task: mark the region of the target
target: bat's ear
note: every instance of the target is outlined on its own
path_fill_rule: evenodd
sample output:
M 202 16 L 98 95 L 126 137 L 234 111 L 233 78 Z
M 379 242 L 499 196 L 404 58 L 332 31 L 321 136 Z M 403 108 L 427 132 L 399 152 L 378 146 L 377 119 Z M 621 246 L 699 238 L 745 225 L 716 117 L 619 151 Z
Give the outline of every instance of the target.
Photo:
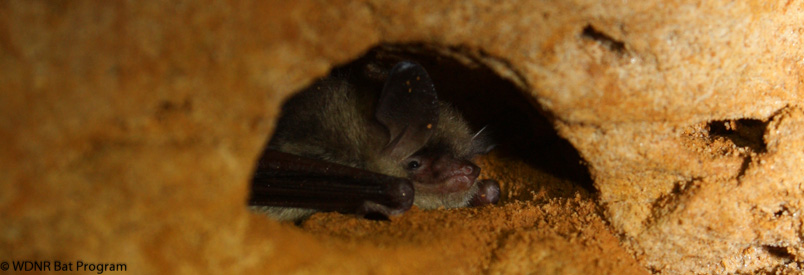
M 375 115 L 379 122 L 386 126 L 390 134 L 390 139 L 384 153 L 401 160 L 413 154 L 425 145 L 436 128 L 439 114 L 438 100 L 433 83 L 426 71 L 422 66 L 413 62 L 404 61 L 396 64 L 389 73 L 379 99 Z

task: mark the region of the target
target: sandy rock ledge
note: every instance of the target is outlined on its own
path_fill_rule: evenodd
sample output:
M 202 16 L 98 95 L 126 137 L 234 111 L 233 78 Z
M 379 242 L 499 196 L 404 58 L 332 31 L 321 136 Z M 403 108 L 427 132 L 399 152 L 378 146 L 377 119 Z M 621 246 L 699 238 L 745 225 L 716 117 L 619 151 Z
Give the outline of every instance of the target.
M 126 263 L 136 273 L 421 273 L 698 274 L 767 272 L 796 274 L 804 268 L 804 95 L 802 87 L 804 1 L 501 1 L 309 1 L 0 1 L 0 179 L 0 260 L 49 260 Z M 527 95 L 555 132 L 576 149 L 591 175 L 592 190 L 498 152 L 480 159 L 486 177 L 499 179 L 505 189 L 500 207 L 427 211 L 416 209 L 387 221 L 369 221 L 332 213 L 316 215 L 299 226 L 275 222 L 249 212 L 244 204 L 254 163 L 271 132 L 282 100 L 335 67 L 355 59 L 379 44 L 422 45 L 468 58 Z

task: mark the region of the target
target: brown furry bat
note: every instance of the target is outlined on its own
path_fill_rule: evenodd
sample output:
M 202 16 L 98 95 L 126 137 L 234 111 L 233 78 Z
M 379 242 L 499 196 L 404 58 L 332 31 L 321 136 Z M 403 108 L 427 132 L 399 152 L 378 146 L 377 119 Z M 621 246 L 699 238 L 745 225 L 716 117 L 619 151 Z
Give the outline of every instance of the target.
M 273 137 L 255 175 L 250 203 L 254 209 L 281 220 L 298 220 L 319 210 L 332 210 L 362 214 L 378 213 L 386 216 L 402 213 L 410 207 L 411 200 L 418 207 L 428 209 L 487 205 L 496 203 L 499 197 L 499 186 L 494 180 L 477 180 L 480 169 L 470 161 L 475 155 L 485 153 L 492 148 L 481 131 L 473 133 L 459 113 L 446 103 L 438 101 L 432 81 L 424 68 L 413 62 L 404 61 L 398 63 L 389 71 L 376 74 L 350 74 L 325 78 L 291 98 L 285 105 Z M 303 164 L 290 164 L 289 160 L 299 161 Z M 267 173 L 270 169 L 284 171 Z

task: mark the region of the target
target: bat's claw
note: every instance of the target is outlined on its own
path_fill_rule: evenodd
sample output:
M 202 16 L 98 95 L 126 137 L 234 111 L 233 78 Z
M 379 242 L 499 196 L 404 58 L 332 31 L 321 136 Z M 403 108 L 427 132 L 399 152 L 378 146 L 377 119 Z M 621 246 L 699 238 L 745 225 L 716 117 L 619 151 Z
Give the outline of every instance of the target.
M 487 179 L 478 181 L 478 191 L 472 199 L 471 199 L 469 204 L 474 207 L 481 206 L 496 204 L 499 200 L 501 192 L 499 183 L 494 180 Z
M 368 200 L 363 203 L 361 207 L 357 211 L 358 215 L 368 216 L 381 215 L 387 217 L 398 215 L 403 213 L 412 207 L 414 200 L 414 189 L 412 184 L 408 179 L 397 178 L 397 180 L 388 182 L 387 187 L 384 193 L 387 200 L 380 202 Z

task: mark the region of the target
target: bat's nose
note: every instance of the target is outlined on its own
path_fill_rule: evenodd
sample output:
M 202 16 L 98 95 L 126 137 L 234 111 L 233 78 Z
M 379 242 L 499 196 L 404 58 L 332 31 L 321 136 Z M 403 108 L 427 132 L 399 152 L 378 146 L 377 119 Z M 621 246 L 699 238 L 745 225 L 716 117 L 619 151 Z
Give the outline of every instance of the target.
M 434 178 L 439 179 L 442 181 L 447 178 L 458 177 L 465 177 L 473 181 L 478 177 L 481 169 L 470 161 L 454 158 L 450 156 L 446 156 L 438 159 L 435 162 L 432 169 Z
M 476 179 L 479 175 L 481 168 L 472 163 L 467 161 L 463 163 L 461 168 L 460 169 L 460 170 L 464 176 L 465 175 L 471 179 Z

